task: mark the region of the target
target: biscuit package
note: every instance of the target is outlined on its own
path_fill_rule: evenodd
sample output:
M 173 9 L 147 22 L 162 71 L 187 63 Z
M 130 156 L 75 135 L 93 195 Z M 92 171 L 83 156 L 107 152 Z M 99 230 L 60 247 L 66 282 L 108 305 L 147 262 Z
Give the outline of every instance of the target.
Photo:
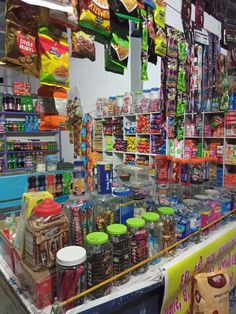
M 72 32 L 72 57 L 79 58 L 83 59 L 86 58 L 90 59 L 91 61 L 95 61 L 95 49 L 94 36 L 92 35 L 86 34 L 85 32 L 81 31 L 77 32 Z
M 219 270 L 221 271 L 217 271 L 209 273 L 201 273 L 194 276 L 193 301 L 193 309 L 192 313 L 195 314 L 203 313 L 206 314 L 229 314 L 229 302 L 230 282 L 229 277 L 227 272 L 223 270 Z

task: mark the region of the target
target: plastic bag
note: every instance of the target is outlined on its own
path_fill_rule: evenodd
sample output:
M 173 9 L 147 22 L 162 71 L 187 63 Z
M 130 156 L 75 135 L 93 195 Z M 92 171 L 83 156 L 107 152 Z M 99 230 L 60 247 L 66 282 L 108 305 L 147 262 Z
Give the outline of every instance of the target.
M 40 83 L 45 85 L 61 87 L 68 89 L 69 87 L 69 46 L 66 37 L 62 37 L 55 39 L 53 38 L 53 34 L 48 28 L 44 27 L 39 29 L 39 40 L 40 48 L 41 64 Z

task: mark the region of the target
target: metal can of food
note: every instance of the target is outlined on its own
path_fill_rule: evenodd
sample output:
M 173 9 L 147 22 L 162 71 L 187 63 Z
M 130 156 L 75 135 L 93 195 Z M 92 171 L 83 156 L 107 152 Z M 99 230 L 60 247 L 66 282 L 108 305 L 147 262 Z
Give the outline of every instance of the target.
M 112 189 L 113 171 L 113 166 L 111 163 L 103 162 L 99 162 L 96 164 L 97 170 L 97 183 L 98 193 L 101 194 L 110 194 L 112 193 Z

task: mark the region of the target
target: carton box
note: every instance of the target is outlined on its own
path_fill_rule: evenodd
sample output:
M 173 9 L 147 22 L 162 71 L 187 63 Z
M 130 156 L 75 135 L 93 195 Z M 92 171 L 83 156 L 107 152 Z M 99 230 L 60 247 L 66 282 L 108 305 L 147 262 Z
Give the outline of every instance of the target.
M 13 245 L 5 235 L 3 231 L 4 231 L 5 227 L 5 223 L 4 221 L 0 221 L 0 253 L 4 258 L 4 259 L 12 271 L 15 272 L 14 262 L 13 257 Z
M 19 280 L 21 284 L 22 288 L 28 290 L 37 308 L 41 309 L 53 304 L 55 295 L 56 287 L 56 282 L 55 269 L 52 269 L 39 272 L 35 272 L 28 267 L 23 261 L 18 260 L 15 268 L 16 272 L 16 275 Z

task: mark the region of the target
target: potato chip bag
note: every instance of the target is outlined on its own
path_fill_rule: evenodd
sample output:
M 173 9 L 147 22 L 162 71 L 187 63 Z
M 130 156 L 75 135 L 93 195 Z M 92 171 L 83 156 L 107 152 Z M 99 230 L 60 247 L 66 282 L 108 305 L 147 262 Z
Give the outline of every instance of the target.
M 87 58 L 91 60 L 91 61 L 95 61 L 95 49 L 94 36 L 92 35 L 86 34 L 85 32 L 81 31 L 77 32 L 72 32 L 72 57 L 76 58 L 80 58 L 82 59 Z
M 41 62 L 40 83 L 44 85 L 62 87 L 69 90 L 69 47 L 67 37 L 60 36 L 60 38 L 54 37 L 52 32 L 50 32 L 48 28 L 44 27 L 39 29 L 39 46 Z
M 110 33 L 110 14 L 109 9 L 108 0 L 86 0 L 88 1 L 84 1 L 83 5 L 80 5 L 80 15 L 79 24 L 83 27 L 91 30 L 92 32 L 97 33 L 103 36 L 108 37 Z

